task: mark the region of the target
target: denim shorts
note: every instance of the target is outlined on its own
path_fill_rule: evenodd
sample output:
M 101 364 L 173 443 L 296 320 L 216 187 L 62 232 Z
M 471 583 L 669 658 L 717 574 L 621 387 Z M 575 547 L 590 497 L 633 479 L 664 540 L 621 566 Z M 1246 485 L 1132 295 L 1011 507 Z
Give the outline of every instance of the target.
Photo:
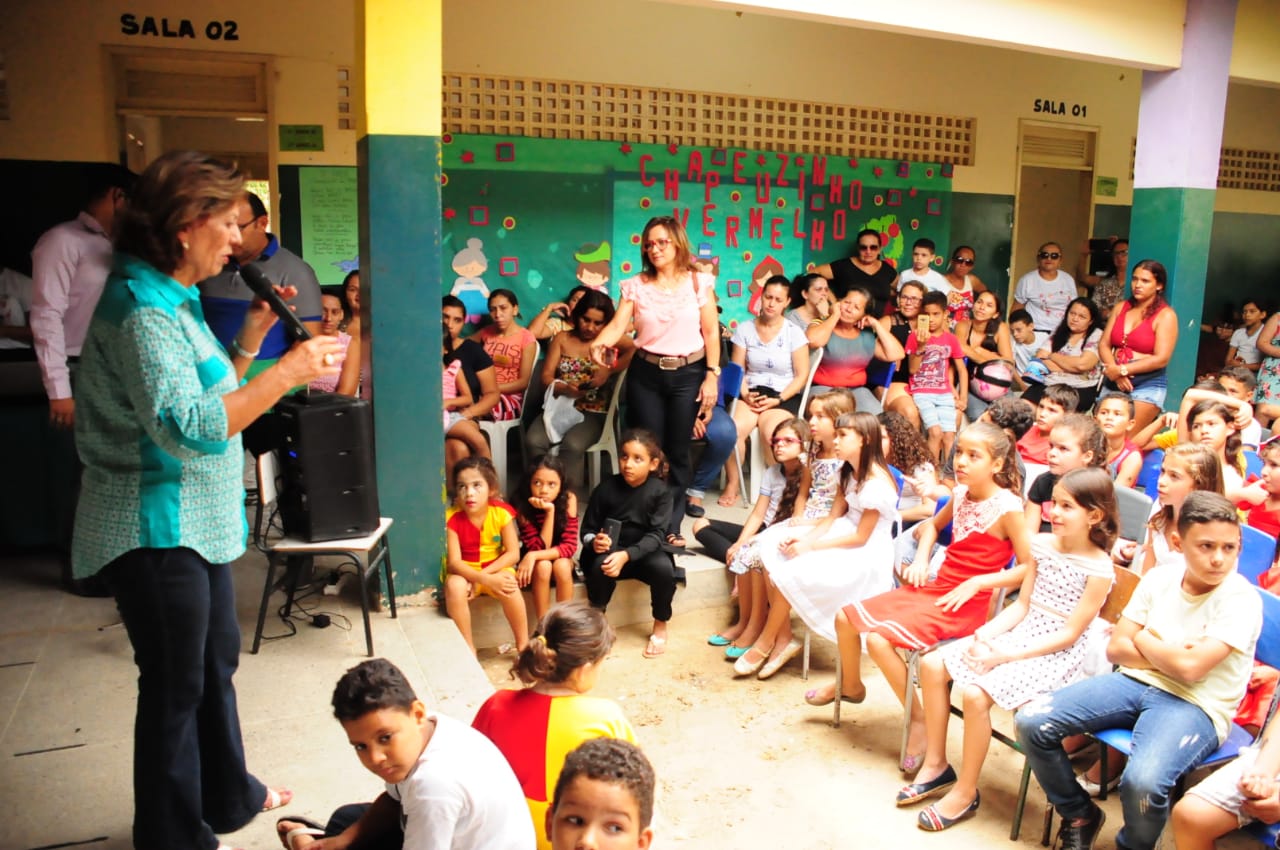
M 1167 396 L 1168 382 L 1167 374 L 1162 372 L 1157 376 L 1144 381 L 1140 386 L 1136 386 L 1130 395 L 1135 402 L 1143 402 L 1151 404 L 1163 409 Z M 1100 398 L 1104 398 L 1108 395 L 1120 392 L 1116 385 L 1109 381 L 1105 381 Z
M 955 397 L 949 392 L 941 393 L 913 393 L 912 397 L 920 414 L 925 430 L 937 426 L 945 433 L 956 433 L 956 416 Z

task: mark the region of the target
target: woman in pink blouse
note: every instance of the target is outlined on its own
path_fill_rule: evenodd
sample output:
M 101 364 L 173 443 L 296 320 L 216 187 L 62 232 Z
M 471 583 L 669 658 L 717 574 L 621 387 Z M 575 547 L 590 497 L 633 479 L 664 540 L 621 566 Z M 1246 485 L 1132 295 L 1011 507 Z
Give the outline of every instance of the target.
M 591 352 L 599 364 L 610 365 L 610 350 L 634 322 L 636 351 L 627 376 L 627 427 L 648 429 L 657 436 L 670 463 L 669 486 L 673 503 L 667 541 L 679 547 L 686 543 L 679 530 L 684 516 L 685 491 L 691 479 L 690 447 L 695 418 L 708 419 L 717 400 L 721 348 L 712 276 L 693 271 L 690 243 L 684 227 L 673 216 L 651 218 L 642 232 L 642 273 L 620 283 L 621 300 L 614 318 L 597 337 Z

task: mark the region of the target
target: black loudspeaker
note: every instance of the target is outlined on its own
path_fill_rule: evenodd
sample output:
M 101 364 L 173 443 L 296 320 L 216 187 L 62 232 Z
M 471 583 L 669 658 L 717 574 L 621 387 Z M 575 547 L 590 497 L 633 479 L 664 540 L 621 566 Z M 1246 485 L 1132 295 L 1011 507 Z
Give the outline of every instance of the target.
M 282 426 L 281 456 L 283 479 L 279 502 L 285 534 L 314 542 L 366 535 L 378 529 L 380 518 L 375 475 L 371 405 L 366 401 L 334 394 L 313 392 L 285 397 L 274 408 Z

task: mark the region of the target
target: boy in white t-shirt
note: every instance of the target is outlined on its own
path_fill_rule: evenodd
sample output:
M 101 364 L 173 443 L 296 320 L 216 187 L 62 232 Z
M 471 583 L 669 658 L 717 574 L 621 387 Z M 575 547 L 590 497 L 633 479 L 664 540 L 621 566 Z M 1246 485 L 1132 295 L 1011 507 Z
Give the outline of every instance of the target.
M 1016 310 L 1008 318 L 1014 356 L 1016 382 L 1021 390 L 1026 391 L 1028 383 L 1043 384 L 1047 371 L 1042 365 L 1039 373 L 1028 373 L 1033 361 L 1038 362 L 1036 354 L 1049 339 L 1050 334 L 1035 330 L 1031 315 L 1025 310 Z
M 1261 602 L 1256 589 L 1235 571 L 1241 540 L 1238 515 L 1233 505 L 1216 492 L 1195 491 L 1185 499 L 1172 542 L 1184 555 L 1185 567 L 1159 566 L 1144 575 L 1114 630 L 1108 646 L 1108 659 L 1119 666 L 1118 672 L 1087 679 L 1031 701 L 1016 712 L 1017 738 L 1043 790 L 1062 818 L 1060 846 L 1091 850 L 1105 817 L 1076 780 L 1061 741 L 1068 736 L 1110 728 L 1131 728 L 1135 741 L 1120 790 L 1125 823 L 1114 840 L 1118 849 L 1152 850 L 1168 820 L 1170 796 L 1176 781 L 1221 745 L 1251 675 L 1254 649 L 1261 627 Z
M 911 268 L 901 272 L 899 276 L 899 287 L 904 283 L 911 281 L 919 282 L 929 291 L 946 292 L 951 288 L 945 277 L 932 267 L 936 254 L 936 246 L 933 240 L 926 238 L 920 238 L 913 243 Z
M 287 849 L 359 846 L 383 850 L 532 850 L 536 843 L 532 820 L 520 785 L 505 757 L 487 737 L 465 724 L 444 715 L 428 712 L 398 668 L 382 658 L 368 660 L 348 670 L 336 685 L 332 702 L 335 714 L 362 764 L 384 782 L 387 790 L 372 803 L 338 808 L 324 829 L 304 819 L 285 817 L 276 822 L 278 831 Z
M 1263 356 L 1256 345 L 1267 314 L 1255 300 L 1249 300 L 1244 303 L 1242 310 L 1244 326 L 1235 330 L 1230 339 L 1226 362 L 1227 366 L 1238 365 L 1243 366 L 1254 372 L 1259 371 Z

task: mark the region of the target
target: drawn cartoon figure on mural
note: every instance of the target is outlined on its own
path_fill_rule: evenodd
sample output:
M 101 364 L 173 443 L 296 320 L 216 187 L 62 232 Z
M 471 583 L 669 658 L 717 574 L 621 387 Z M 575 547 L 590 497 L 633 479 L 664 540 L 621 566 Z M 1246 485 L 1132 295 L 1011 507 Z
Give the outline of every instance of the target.
M 576 278 L 582 285 L 608 294 L 608 284 L 611 277 L 611 247 L 607 241 L 598 244 L 588 243 L 581 246 L 574 256 L 578 264 Z
M 458 276 L 451 290 L 451 294 L 458 297 L 465 305 L 468 323 L 477 324 L 484 317 L 488 315 L 488 298 L 490 293 L 481 276 L 488 268 L 488 261 L 483 251 L 483 241 L 477 238 L 469 238 L 466 247 L 455 254 L 451 264 L 453 270 Z
M 748 288 L 750 295 L 748 306 L 748 311 L 754 316 L 759 314 L 760 303 L 764 286 L 769 278 L 776 275 L 784 275 L 783 265 L 772 256 L 766 256 L 755 268 L 751 273 L 751 281 Z
M 711 256 L 699 256 L 693 258 L 693 268 L 696 273 L 701 273 L 710 275 L 717 279 L 719 275 L 719 257 Z

